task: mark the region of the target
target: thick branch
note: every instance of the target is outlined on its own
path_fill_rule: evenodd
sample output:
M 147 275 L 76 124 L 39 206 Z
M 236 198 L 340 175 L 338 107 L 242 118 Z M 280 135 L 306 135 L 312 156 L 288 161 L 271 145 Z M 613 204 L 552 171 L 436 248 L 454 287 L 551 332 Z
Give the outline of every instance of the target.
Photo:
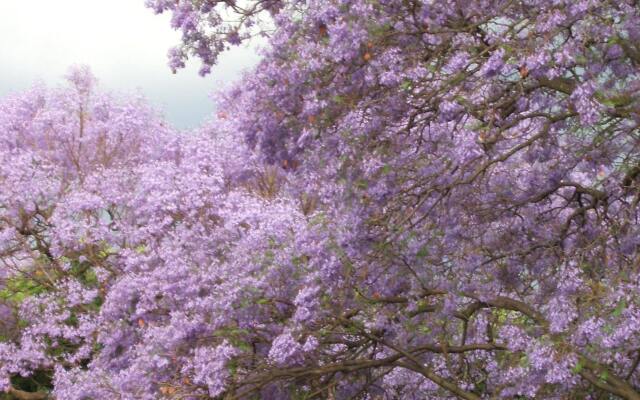
M 43 400 L 48 399 L 48 394 L 41 392 L 28 392 L 20 390 L 10 387 L 8 393 L 16 399 L 19 400 Z

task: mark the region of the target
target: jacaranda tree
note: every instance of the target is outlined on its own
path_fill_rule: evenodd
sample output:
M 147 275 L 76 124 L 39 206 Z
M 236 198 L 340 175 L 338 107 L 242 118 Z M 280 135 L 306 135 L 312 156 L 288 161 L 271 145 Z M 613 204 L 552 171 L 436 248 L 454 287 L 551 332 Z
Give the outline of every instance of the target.
M 182 45 L 170 51 L 172 69 L 181 68 L 188 57 L 200 57 L 205 75 L 225 49 L 261 34 L 269 39 L 260 64 L 232 88 L 219 94 L 218 117 L 193 134 L 172 133 L 142 102 L 99 93 L 86 70 L 73 70 L 70 88 L 58 92 L 37 88 L 0 105 L 0 248 L 5 276 L 0 308 L 7 322 L 0 326 L 0 386 L 16 398 L 99 399 L 640 399 L 640 35 L 640 3 L 630 0 L 430 0 L 326 0 L 288 1 L 148 0 L 155 12 L 173 12 L 172 25 L 183 32 Z

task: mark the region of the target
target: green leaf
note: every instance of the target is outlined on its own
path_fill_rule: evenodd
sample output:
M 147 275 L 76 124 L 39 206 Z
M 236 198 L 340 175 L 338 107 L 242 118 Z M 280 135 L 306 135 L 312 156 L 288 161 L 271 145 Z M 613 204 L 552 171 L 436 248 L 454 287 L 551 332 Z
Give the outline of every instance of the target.
M 231 376 L 233 376 L 237 373 L 238 365 L 238 364 L 236 360 L 230 360 L 227 365 L 227 368 Z
M 523 355 L 519 360 L 519 364 L 521 367 L 526 368 L 529 364 L 529 359 L 527 355 Z
M 420 259 L 427 257 L 429 254 L 429 252 L 427 246 L 425 245 L 420 248 L 416 254 L 416 257 Z
M 608 378 L 608 370 L 607 372 L 606 370 L 602 372 L 599 376 L 599 377 L 602 381 L 606 381 Z
M 388 165 L 384 165 L 381 169 L 381 172 L 385 175 L 386 175 L 393 171 L 392 170 L 391 166 L 387 164 Z
M 625 299 L 621 299 L 616 307 L 612 313 L 614 317 L 619 317 L 626 307 L 626 301 Z
M 46 291 L 46 288 L 36 281 L 32 279 L 22 276 L 15 276 L 8 279 L 5 283 L 5 287 L 0 292 L 0 299 L 10 302 L 16 303 L 20 303 L 27 297 L 34 296 Z
M 401 90 L 407 90 L 411 89 L 412 83 L 410 80 L 405 79 L 401 84 L 400 87 Z
M 365 190 L 368 188 L 369 184 L 367 180 L 365 179 L 358 179 L 356 182 L 356 186 L 361 189 Z
M 572 368 L 572 372 L 576 373 L 577 374 L 581 372 L 584 367 L 584 365 L 582 362 L 582 360 L 578 360 L 578 361 L 574 367 Z

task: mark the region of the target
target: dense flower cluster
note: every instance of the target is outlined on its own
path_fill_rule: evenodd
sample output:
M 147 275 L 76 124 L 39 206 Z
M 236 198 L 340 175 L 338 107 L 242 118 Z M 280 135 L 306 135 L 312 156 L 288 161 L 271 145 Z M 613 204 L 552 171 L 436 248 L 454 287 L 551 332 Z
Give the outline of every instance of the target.
M 199 73 L 203 76 L 209 74 L 213 65 L 217 62 L 219 54 L 231 46 L 235 46 L 257 35 L 266 35 L 270 28 L 270 16 L 276 15 L 285 4 L 280 0 L 251 0 L 247 1 L 225 0 L 208 0 L 188 1 L 166 0 L 146 0 L 146 4 L 158 14 L 167 11 L 172 11 L 171 27 L 182 32 L 182 43 L 178 46 L 171 48 L 168 53 L 170 60 L 169 65 L 173 72 L 185 66 L 186 59 L 191 55 L 196 56 L 202 60 L 202 66 Z
M 205 74 L 222 50 L 257 33 L 269 34 L 269 46 L 256 69 L 230 90 L 219 94 L 221 108 L 217 120 L 190 134 L 173 133 L 141 102 L 99 93 L 86 69 L 73 69 L 67 90 L 38 88 L 0 103 L 0 259 L 2 263 L 0 346 L 0 388 L 19 398 L 28 394 L 57 399 L 313 399 L 491 399 L 640 398 L 640 214 L 640 5 L 634 0 L 454 0 L 148 1 L 157 12 L 172 11 L 172 26 L 183 31 L 183 47 L 172 51 L 171 68 L 180 68 L 189 54 L 202 58 Z M 256 25 L 261 18 L 273 26 Z

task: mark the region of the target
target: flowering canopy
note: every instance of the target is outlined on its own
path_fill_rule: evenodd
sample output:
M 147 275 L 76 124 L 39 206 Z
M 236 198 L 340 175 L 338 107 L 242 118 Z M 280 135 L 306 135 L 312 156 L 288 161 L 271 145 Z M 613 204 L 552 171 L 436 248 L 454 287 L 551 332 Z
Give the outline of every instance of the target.
M 640 197 L 640 6 L 636 1 L 558 0 L 406 1 L 402 0 L 216 1 L 151 1 L 157 12 L 172 11 L 174 27 L 183 30 L 183 46 L 172 53 L 171 67 L 178 68 L 190 54 L 202 58 L 205 74 L 224 47 L 259 33 L 269 35 L 269 46 L 256 70 L 220 97 L 220 118 L 192 135 L 172 133 L 141 103 L 97 94 L 89 75 L 81 70 L 72 73 L 67 91 L 34 90 L 0 105 L 0 186 L 0 249 L 5 270 L 4 313 L 11 313 L 0 348 L 0 384 L 17 397 L 38 393 L 58 399 L 154 399 L 158 398 L 283 399 L 615 398 L 640 399 L 640 240 L 638 206 Z

